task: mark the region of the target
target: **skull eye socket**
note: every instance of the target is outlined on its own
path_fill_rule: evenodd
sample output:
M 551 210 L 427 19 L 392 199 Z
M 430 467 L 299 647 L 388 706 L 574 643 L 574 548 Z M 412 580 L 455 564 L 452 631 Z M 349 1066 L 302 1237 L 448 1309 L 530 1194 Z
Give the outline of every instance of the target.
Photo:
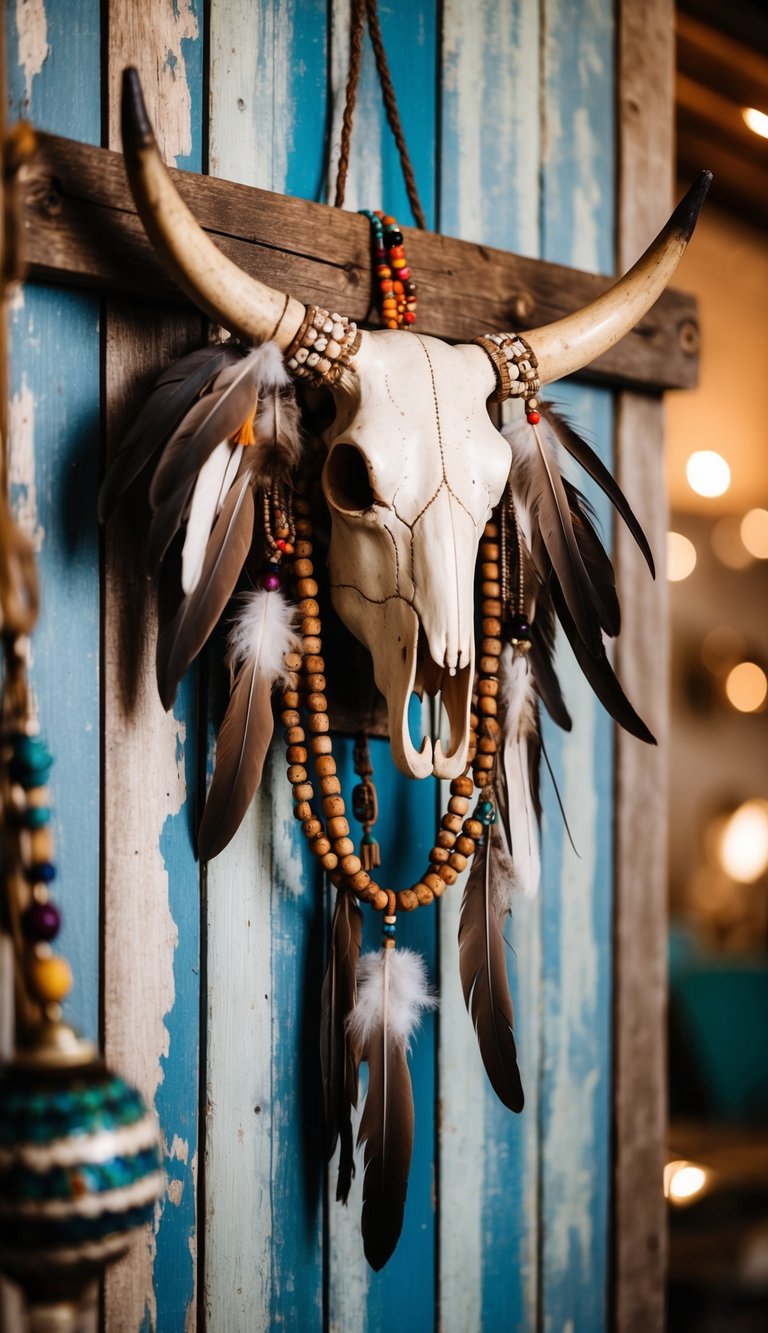
M 349 512 L 359 512 L 370 509 L 375 504 L 375 497 L 364 458 L 360 452 L 353 444 L 338 443 L 333 448 L 326 463 L 325 482 L 326 495 L 336 508 Z

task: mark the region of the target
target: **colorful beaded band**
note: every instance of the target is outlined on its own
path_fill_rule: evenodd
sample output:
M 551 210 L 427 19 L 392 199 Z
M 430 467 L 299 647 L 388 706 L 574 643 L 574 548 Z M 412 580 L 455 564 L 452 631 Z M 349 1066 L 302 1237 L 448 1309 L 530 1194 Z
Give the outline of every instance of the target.
M 393 217 L 379 211 L 359 210 L 370 221 L 372 232 L 374 269 L 379 283 L 381 316 L 385 327 L 391 329 L 412 327 L 415 323 L 417 305 L 416 294 L 416 285 L 406 261 L 402 233 Z
M 510 397 L 523 397 L 527 399 L 537 394 L 541 386 L 537 373 L 538 365 L 537 358 L 529 345 L 518 333 L 484 335 L 477 338 L 473 341 L 483 349 L 492 361 L 496 373 L 497 385 L 496 391 L 491 395 L 491 401 L 504 401 Z
M 317 385 L 335 383 L 345 368 L 353 368 L 353 359 L 360 346 L 360 334 L 355 323 L 340 315 L 310 305 L 306 310 L 305 319 L 285 353 L 285 363 L 289 372 L 297 378 L 306 379 Z

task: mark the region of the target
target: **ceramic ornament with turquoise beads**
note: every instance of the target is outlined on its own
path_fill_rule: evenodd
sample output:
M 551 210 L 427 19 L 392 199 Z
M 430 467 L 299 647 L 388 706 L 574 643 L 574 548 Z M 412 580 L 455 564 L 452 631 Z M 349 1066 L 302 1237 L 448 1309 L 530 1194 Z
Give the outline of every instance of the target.
M 108 1069 L 92 1044 L 79 1036 L 62 1018 L 61 1004 L 73 983 L 68 962 L 52 950 L 62 919 L 49 889 L 57 871 L 52 858 L 51 813 L 47 782 L 52 760 L 31 718 L 5 726 L 2 741 L 2 789 L 4 906 L 15 952 L 15 1047 L 13 1057 L 0 1073 L 0 1271 L 23 1286 L 30 1302 L 70 1302 L 74 1305 L 107 1264 L 124 1254 L 137 1230 L 150 1221 L 165 1186 L 157 1120 L 138 1091 Z M 20 664 L 7 649 L 4 689 L 6 717 L 9 694 L 17 699 Z

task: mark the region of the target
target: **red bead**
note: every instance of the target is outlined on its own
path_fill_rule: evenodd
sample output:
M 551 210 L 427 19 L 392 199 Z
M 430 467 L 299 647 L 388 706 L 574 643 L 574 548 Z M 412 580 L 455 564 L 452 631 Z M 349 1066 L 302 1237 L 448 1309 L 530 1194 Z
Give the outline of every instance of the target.
M 390 260 L 402 258 L 404 257 L 404 249 L 402 245 L 392 246 L 389 250 L 389 254 Z
M 399 269 L 397 275 L 399 280 L 405 281 L 410 278 L 411 274 L 410 268 L 404 266 Z
M 527 414 L 527 419 L 530 424 L 534 425 L 540 423 L 540 414 L 536 411 L 532 411 Z
M 416 319 L 416 314 L 410 311 L 406 311 L 402 316 L 404 324 L 413 324 Z
M 283 552 L 287 552 L 288 544 L 284 539 L 279 539 L 276 543 L 277 548 Z

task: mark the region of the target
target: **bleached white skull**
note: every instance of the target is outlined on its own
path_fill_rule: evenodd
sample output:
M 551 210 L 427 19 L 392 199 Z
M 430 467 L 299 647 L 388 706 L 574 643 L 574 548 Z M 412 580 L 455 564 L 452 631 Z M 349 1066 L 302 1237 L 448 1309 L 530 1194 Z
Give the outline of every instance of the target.
M 354 357 L 328 384 L 335 400 L 336 416 L 325 437 L 329 449 L 322 482 L 332 518 L 329 564 L 333 602 L 344 623 L 371 651 L 376 682 L 386 699 L 393 758 L 408 776 L 453 778 L 466 768 L 474 661 L 473 583 L 478 546 L 485 522 L 502 495 L 510 467 L 509 447 L 490 421 L 487 403 L 499 384 L 498 361 L 478 344 L 454 346 L 430 336 L 385 330 L 360 334 Z M 285 352 L 307 322 L 302 303 L 253 279 L 225 257 L 203 232 L 172 185 L 159 156 L 135 71 L 126 71 L 123 95 L 123 141 L 129 180 L 146 232 L 168 272 L 201 309 L 237 336 L 253 343 L 272 337 Z M 579 312 L 524 335 L 536 358 L 540 383 L 552 382 L 583 367 L 611 348 L 642 318 L 668 284 L 690 236 L 710 179 L 704 172 L 645 254 L 623 279 Z M 426 738 L 417 752 L 408 733 L 408 707 L 413 690 L 440 693 L 451 726 L 448 750 Z

